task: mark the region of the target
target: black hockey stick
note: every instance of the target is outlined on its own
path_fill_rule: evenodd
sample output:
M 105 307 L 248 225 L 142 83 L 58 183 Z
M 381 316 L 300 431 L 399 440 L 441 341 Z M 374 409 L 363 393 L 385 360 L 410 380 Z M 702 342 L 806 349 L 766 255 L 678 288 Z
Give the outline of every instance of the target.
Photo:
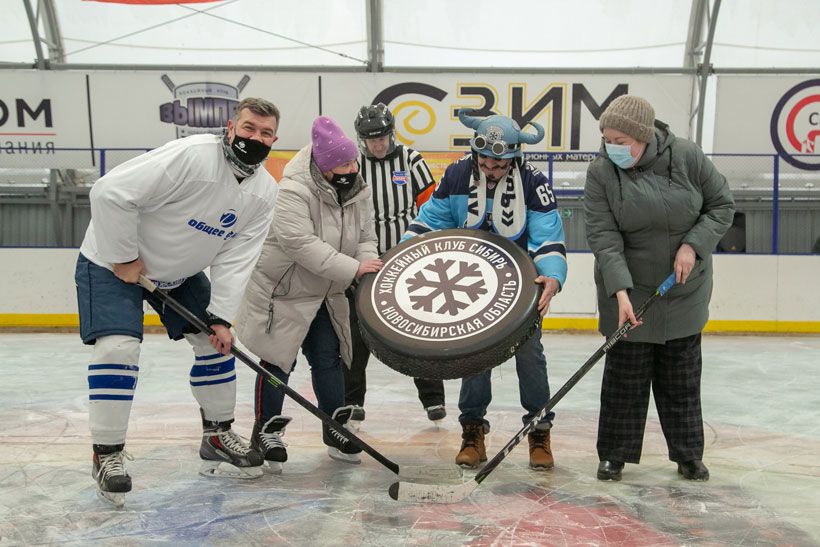
M 523 439 L 554 406 L 560 401 L 615 343 L 619 341 L 632 326 L 627 322 L 611 335 L 606 341 L 559 390 L 537 414 L 534 418 L 521 429 L 476 475 L 472 480 L 456 485 L 441 485 L 401 482 L 395 482 L 389 488 L 389 494 L 392 499 L 402 501 L 453 503 L 461 501 L 471 494 L 476 488 Z M 651 305 L 675 284 L 675 275 L 673 272 L 633 314 L 638 320 Z
M 276 387 L 280 388 L 290 397 L 329 427 L 397 475 L 409 478 L 430 478 L 434 476 L 456 478 L 461 477 L 461 471 L 454 465 L 447 468 L 439 468 L 424 466 L 400 466 L 384 456 L 353 433 L 345 428 L 331 417 L 303 397 L 259 364 L 252 358 L 241 350 L 232 345 L 231 352 L 240 360 L 256 372 L 266 377 L 268 381 Z M 213 334 L 212 329 L 183 305 L 158 287 L 150 280 L 140 274 L 138 283 L 146 290 L 154 295 L 180 315 L 192 325 L 206 334 Z

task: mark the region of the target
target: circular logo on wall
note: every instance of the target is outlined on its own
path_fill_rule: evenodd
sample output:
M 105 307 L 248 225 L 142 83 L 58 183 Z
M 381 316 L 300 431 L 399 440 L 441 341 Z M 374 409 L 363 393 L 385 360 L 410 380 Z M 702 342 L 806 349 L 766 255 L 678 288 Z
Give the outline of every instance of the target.
M 378 317 L 384 326 L 404 336 L 419 340 L 457 340 L 483 332 L 510 313 L 517 301 L 522 281 L 521 271 L 511 255 L 499 246 L 487 241 L 467 236 L 460 236 L 434 241 L 422 241 L 408 247 L 385 263 L 372 285 L 372 301 Z
M 770 130 L 773 145 L 781 157 L 790 164 L 801 169 L 812 170 L 820 170 L 820 155 L 815 155 L 816 142 L 820 136 L 820 78 L 802 82 L 793 87 L 784 94 L 775 106 L 772 116 Z

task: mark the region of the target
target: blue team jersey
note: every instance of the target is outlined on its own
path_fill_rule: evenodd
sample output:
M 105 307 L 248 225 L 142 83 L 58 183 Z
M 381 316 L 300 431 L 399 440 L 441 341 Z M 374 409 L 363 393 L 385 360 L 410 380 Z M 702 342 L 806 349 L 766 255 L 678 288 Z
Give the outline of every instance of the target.
M 563 287 L 567 274 L 567 267 L 563 228 L 550 182 L 544 174 L 526 162 L 522 162 L 519 168 L 526 207 L 526 220 L 523 230 L 513 241 L 528 252 L 533 260 L 540 275 L 555 278 Z M 422 205 L 418 215 L 410 225 L 402 240 L 434 230 L 466 227 L 469 189 L 473 173 L 472 155 L 467 155 L 449 166 L 429 200 Z M 485 216 L 478 229 L 497 232 L 492 217 L 494 191 L 488 191 Z

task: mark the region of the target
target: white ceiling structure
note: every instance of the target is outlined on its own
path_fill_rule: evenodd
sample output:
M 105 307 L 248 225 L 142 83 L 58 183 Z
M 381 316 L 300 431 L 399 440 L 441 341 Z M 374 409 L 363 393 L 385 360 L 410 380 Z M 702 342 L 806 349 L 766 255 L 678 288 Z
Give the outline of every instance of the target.
M 820 19 L 820 0 L 470 0 L 300 0 L 296 2 L 262 0 L 5 0 L 0 25 L 0 68 L 55 70 L 76 69 L 251 70 L 268 71 L 473 72 L 691 74 L 693 92 L 692 116 L 695 140 L 709 149 L 711 117 L 715 97 L 714 73 L 820 74 L 820 53 L 815 26 Z
M 230 0 L 162 5 L 136 5 L 114 1 L 64 0 L 5 0 L 0 21 L 0 65 L 55 67 L 66 65 L 171 65 L 335 68 L 381 70 L 438 67 L 480 69 L 543 68 L 547 69 L 642 68 L 695 68 L 705 52 L 710 20 L 715 20 L 711 62 L 715 69 L 730 68 L 781 69 L 817 68 L 820 64 L 816 25 L 820 18 L 820 2 L 809 0 L 513 0 L 301 0 L 293 3 L 274 0 Z

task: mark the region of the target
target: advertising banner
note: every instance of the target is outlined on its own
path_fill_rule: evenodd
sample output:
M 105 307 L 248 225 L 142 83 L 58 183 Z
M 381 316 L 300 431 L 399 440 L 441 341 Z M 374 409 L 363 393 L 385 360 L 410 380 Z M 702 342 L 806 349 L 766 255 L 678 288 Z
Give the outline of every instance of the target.
M 123 148 L 156 147 L 173 139 L 200 133 L 221 133 L 240 100 L 249 97 L 260 97 L 273 102 L 279 109 L 282 115 L 278 132 L 279 140 L 274 147 L 281 148 L 283 142 L 288 149 L 297 149 L 310 140 L 310 123 L 318 115 L 319 93 L 316 75 L 295 73 L 199 72 L 141 72 L 94 72 L 91 79 L 92 109 L 95 141 L 99 147 L 119 147 Z
M 87 149 L 91 146 L 87 96 L 88 81 L 85 74 L 70 72 L 52 72 L 28 70 L 2 71 L 3 84 L 0 88 L 0 167 L 57 167 L 62 164 L 79 167 L 92 166 L 93 156 Z M 87 150 L 56 152 L 59 148 L 82 148 Z
M 640 95 L 648 99 L 655 109 L 657 117 L 669 124 L 674 132 L 685 137 L 688 132 L 691 81 L 685 76 L 647 75 L 542 75 L 528 74 L 506 75 L 470 74 L 333 74 L 323 76 L 323 108 L 328 115 L 339 116 L 344 128 L 351 131 L 355 113 L 361 105 L 382 102 L 390 107 L 397 120 L 397 137 L 402 143 L 422 151 L 466 150 L 471 132 L 458 121 L 457 113 L 459 108 L 471 108 L 480 116 L 500 114 L 512 117 L 521 125 L 531 122 L 541 123 L 547 134 L 540 143 L 523 147 L 528 152 L 556 152 L 559 162 L 566 153 L 572 156 L 579 152 L 594 152 L 600 148 L 600 134 L 597 121 L 603 111 L 616 96 L 629 93 Z
M 398 140 L 425 153 L 435 172 L 443 169 L 452 158 L 467 150 L 470 131 L 459 123 L 457 115 L 458 108 L 472 108 L 479 117 L 495 113 L 511 116 L 522 125 L 533 122 L 543 125 L 547 134 L 540 143 L 524 147 L 527 153 L 557 153 L 556 160 L 582 160 L 601 146 L 597 119 L 609 103 L 617 96 L 628 93 L 644 96 L 653 104 L 658 118 L 668 123 L 677 134 L 687 136 L 691 85 L 688 77 L 659 75 L 578 75 L 488 74 L 318 73 L 146 71 L 4 71 L 4 85 L 0 97 L 0 166 L 80 168 L 97 167 L 102 158 L 86 149 L 105 149 L 104 170 L 175 138 L 203 132 L 220 133 L 241 99 L 253 96 L 269 99 L 278 106 L 282 114 L 275 151 L 295 151 L 310 142 L 310 124 L 319 113 L 336 119 L 350 136 L 354 137 L 353 121 L 361 105 L 383 102 L 395 112 Z M 85 148 L 85 152 L 62 152 L 62 148 Z M 31 148 L 43 148 L 45 152 L 33 154 Z M 432 152 L 448 153 L 439 159 Z
M 720 75 L 717 81 L 717 94 L 714 149 L 718 153 L 752 153 L 779 154 L 785 162 L 800 170 L 820 170 L 820 149 L 815 148 L 820 135 L 820 79 L 801 76 L 787 77 L 781 76 Z

